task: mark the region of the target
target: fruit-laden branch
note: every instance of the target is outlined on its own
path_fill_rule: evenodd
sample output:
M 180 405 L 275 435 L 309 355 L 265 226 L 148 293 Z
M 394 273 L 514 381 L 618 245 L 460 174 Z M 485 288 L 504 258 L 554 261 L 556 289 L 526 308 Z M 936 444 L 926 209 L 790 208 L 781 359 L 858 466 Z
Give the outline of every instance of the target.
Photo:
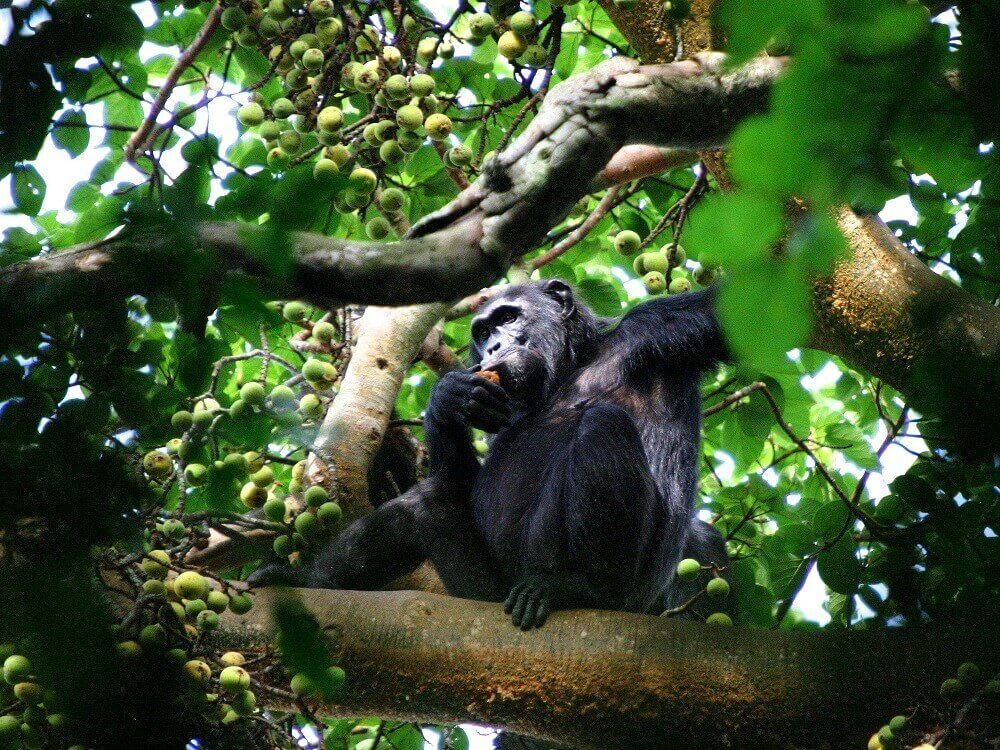
M 890 716 L 929 694 L 965 660 L 975 660 L 987 669 L 996 666 L 1000 650 L 988 624 L 998 613 L 981 613 L 958 622 L 911 629 L 808 632 L 723 628 L 650 616 L 589 610 L 556 612 L 542 629 L 525 633 L 514 629 L 498 605 L 412 592 L 298 591 L 294 592 L 316 616 L 349 680 L 342 696 L 321 706 L 323 715 L 368 715 L 438 723 L 473 721 L 583 748 L 744 747 L 814 746 L 863 746 L 864 739 Z M 258 592 L 250 618 L 230 618 L 220 636 L 241 648 L 269 641 L 271 604 L 285 592 L 271 589 Z
M 485 167 L 480 178 L 449 205 L 419 222 L 406 240 L 391 244 L 346 241 L 317 234 L 294 233 L 285 238 L 293 250 L 287 269 L 277 269 L 253 252 L 255 247 L 270 246 L 281 240 L 264 229 L 225 223 L 209 223 L 199 226 L 195 244 L 214 253 L 211 271 L 237 273 L 259 280 L 271 294 L 304 297 L 328 306 L 346 303 L 397 305 L 452 300 L 474 292 L 498 279 L 514 259 L 538 246 L 549 229 L 564 218 L 578 199 L 594 189 L 594 180 L 616 152 L 629 143 L 686 149 L 719 146 L 742 118 L 765 108 L 772 84 L 784 66 L 783 59 L 762 59 L 733 70 L 724 70 L 724 56 L 712 53 L 695 61 L 646 67 L 619 57 L 554 87 L 525 133 Z M 26 323 L 59 313 L 104 304 L 108 298 L 134 293 L 180 293 L 193 282 L 187 274 L 172 276 L 165 270 L 178 239 L 161 233 L 124 232 L 112 238 L 0 269 L 0 319 Z

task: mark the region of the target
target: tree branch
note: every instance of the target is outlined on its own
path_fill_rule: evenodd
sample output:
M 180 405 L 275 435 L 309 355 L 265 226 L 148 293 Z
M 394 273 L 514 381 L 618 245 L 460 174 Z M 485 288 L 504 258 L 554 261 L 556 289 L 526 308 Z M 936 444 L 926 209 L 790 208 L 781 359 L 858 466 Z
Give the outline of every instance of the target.
M 365 715 L 440 723 L 472 721 L 582 748 L 755 747 L 820 744 L 860 746 L 872 729 L 924 694 L 930 693 L 965 660 L 976 660 L 987 671 L 1000 657 L 989 623 L 998 613 L 980 613 L 952 623 L 909 629 L 808 632 L 726 628 L 650 616 L 590 610 L 554 612 L 543 629 L 522 633 L 513 627 L 499 605 L 412 592 L 300 591 L 295 592 L 316 616 L 349 680 L 341 698 L 319 706 L 324 715 Z M 266 641 L 271 628 L 270 613 L 275 599 L 289 593 L 271 588 L 257 592 L 249 619 L 229 617 L 221 637 L 237 648 Z M 858 667 L 877 664 L 891 666 L 889 672 Z
M 197 245 L 216 254 L 218 270 L 250 276 L 276 296 L 302 296 L 327 306 L 346 303 L 398 305 L 458 299 L 495 281 L 517 257 L 537 246 L 550 228 L 564 218 L 616 152 L 631 142 L 665 147 L 698 148 L 720 145 L 743 116 L 764 109 L 770 88 L 784 62 L 766 58 L 734 70 L 725 70 L 723 55 L 709 55 L 697 61 L 645 67 L 618 57 L 553 88 L 533 121 L 515 143 L 488 163 L 479 179 L 450 204 L 419 222 L 404 241 L 388 244 L 339 240 L 316 234 L 295 233 L 286 237 L 292 252 L 287 274 L 279 275 L 251 251 L 254 246 L 272 245 L 283 238 L 267 234 L 271 229 L 212 222 L 197 227 Z M 47 255 L 0 270 L 0 315 L 17 325 L 72 310 L 102 305 L 110 297 L 133 293 L 170 293 L 180 286 L 190 288 L 190 275 L 165 273 L 178 238 L 127 231 L 106 240 Z

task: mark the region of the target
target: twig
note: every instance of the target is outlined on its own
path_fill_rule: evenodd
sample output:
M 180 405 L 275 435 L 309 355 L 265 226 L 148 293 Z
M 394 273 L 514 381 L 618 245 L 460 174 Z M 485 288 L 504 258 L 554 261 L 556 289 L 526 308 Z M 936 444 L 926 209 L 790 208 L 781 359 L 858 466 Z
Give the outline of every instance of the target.
M 143 153 L 148 146 L 147 141 L 159 115 L 163 110 L 181 76 L 192 64 L 219 27 L 223 8 L 219 3 L 213 6 L 191 45 L 186 49 L 168 73 L 161 88 L 154 101 L 149 113 L 126 144 L 125 155 L 128 161 L 134 161 L 136 153 Z

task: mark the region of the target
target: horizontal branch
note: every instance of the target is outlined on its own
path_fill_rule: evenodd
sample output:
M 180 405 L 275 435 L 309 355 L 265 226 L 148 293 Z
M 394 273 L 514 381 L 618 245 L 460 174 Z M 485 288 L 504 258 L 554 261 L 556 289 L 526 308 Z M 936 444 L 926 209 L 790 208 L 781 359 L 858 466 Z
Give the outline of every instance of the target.
M 414 592 L 295 591 L 316 616 L 349 680 L 342 697 L 321 707 L 324 715 L 366 715 L 440 723 L 476 721 L 580 748 L 759 747 L 861 744 L 876 727 L 929 694 L 966 659 L 994 666 L 1000 654 L 990 626 L 998 613 L 984 613 L 952 623 L 909 629 L 807 632 L 726 628 L 650 616 L 591 610 L 556 612 L 542 629 L 524 633 L 513 627 L 498 605 Z M 264 641 L 271 630 L 270 608 L 282 590 L 259 590 L 249 619 L 229 617 L 222 637 L 239 646 Z
M 209 223 L 198 226 L 196 245 L 210 252 L 210 273 L 232 272 L 256 280 L 275 297 L 303 297 L 328 306 L 346 303 L 400 305 L 452 300 L 472 293 L 498 279 L 516 258 L 538 246 L 550 228 L 565 218 L 578 199 L 592 191 L 595 180 L 614 155 L 629 143 L 683 149 L 718 147 L 742 118 L 765 108 L 773 82 L 785 65 L 783 59 L 767 58 L 727 71 L 722 54 L 709 54 L 694 61 L 645 67 L 623 57 L 610 60 L 553 88 L 529 127 L 512 145 L 487 164 L 480 178 L 447 206 L 419 222 L 404 240 L 396 243 L 355 242 L 306 233 L 291 233 L 286 239 L 291 251 L 288 267 L 279 270 L 258 258 L 253 249 L 283 241 L 266 229 L 231 223 Z M 169 235 L 130 230 L 103 241 L 50 254 L 0 270 L 0 317 L 17 324 L 100 305 L 127 294 L 170 294 L 191 290 L 189 273 L 169 273 L 179 242 Z M 612 171 L 598 178 L 602 186 L 612 173 L 631 180 L 626 164 L 643 155 L 647 170 L 685 157 L 664 152 L 654 155 L 647 152 L 626 153 Z

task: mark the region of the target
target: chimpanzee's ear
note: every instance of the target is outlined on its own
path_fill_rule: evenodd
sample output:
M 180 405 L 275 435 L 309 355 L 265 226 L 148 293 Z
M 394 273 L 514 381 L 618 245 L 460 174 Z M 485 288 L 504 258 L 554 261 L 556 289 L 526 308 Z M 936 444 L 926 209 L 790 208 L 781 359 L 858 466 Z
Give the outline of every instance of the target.
M 563 309 L 563 315 L 569 315 L 575 310 L 575 304 L 572 291 L 570 286 L 564 282 L 558 279 L 550 279 L 543 284 L 542 288 L 545 293 L 552 297 L 560 303 Z

